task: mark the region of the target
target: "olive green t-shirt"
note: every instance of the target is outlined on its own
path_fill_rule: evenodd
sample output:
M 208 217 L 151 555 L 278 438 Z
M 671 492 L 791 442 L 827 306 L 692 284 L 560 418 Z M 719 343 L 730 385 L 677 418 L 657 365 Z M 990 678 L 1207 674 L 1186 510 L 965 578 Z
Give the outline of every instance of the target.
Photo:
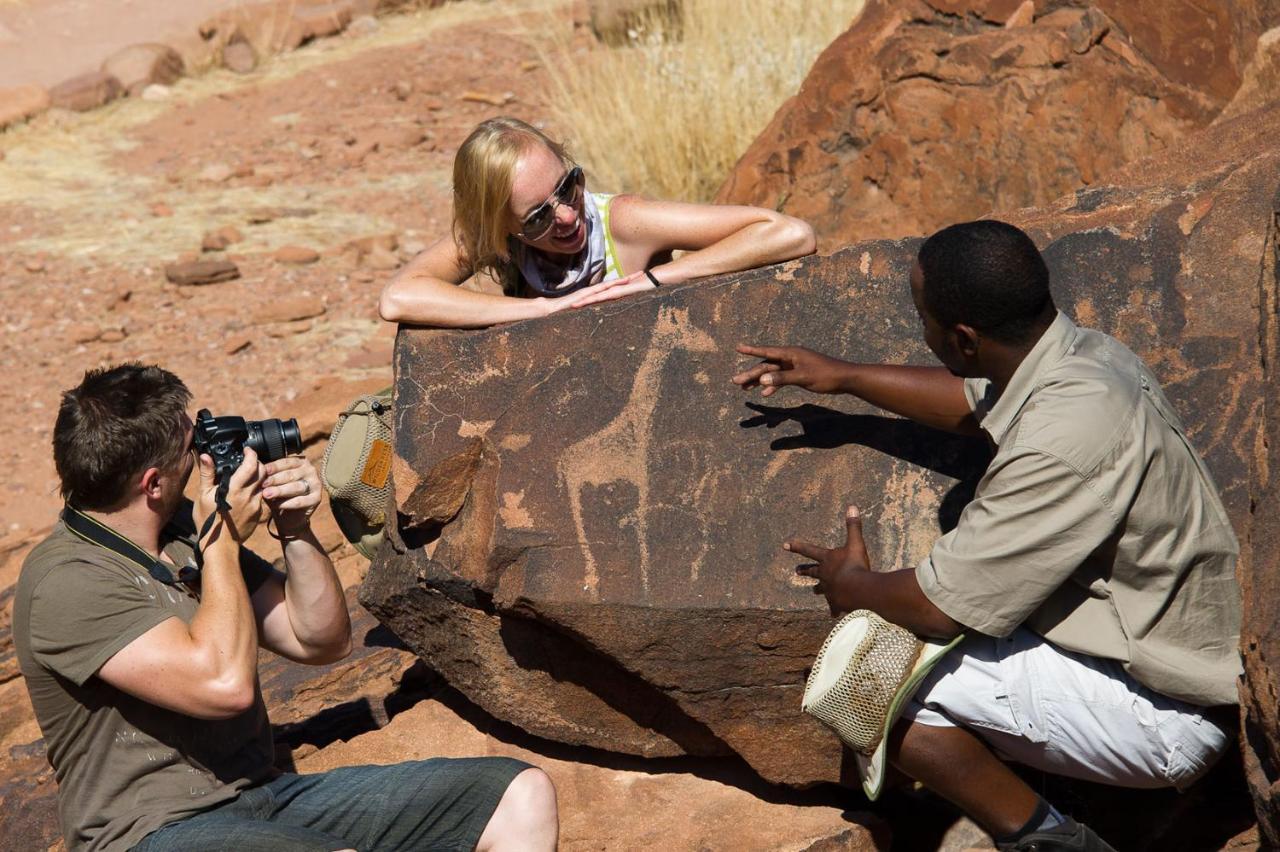
M 198 719 L 152 705 L 110 686 L 95 675 L 104 663 L 135 639 L 172 616 L 191 623 L 199 601 L 183 587 L 161 583 L 134 562 L 76 536 L 60 521 L 24 562 L 14 601 L 13 632 L 18 658 L 57 781 L 60 826 L 70 851 L 129 849 L 151 831 L 235 797 L 241 789 L 274 776 L 272 738 L 261 693 L 247 712 L 227 720 Z M 267 577 L 271 567 L 248 551 L 242 551 L 242 569 L 251 592 Z M 181 538 L 163 542 L 165 554 L 178 566 L 192 564 L 192 547 Z

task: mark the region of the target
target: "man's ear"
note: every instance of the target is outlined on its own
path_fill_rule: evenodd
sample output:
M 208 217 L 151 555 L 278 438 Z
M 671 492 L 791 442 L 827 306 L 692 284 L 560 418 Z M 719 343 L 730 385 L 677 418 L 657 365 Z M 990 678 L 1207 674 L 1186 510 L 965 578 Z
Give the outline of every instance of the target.
M 980 334 L 973 328 L 964 324 L 957 324 L 951 328 L 957 351 L 967 358 L 976 358 L 979 349 L 981 338 Z
M 138 481 L 139 490 L 149 498 L 155 499 L 160 497 L 161 493 L 161 487 L 162 471 L 157 467 L 148 467 L 141 475 Z

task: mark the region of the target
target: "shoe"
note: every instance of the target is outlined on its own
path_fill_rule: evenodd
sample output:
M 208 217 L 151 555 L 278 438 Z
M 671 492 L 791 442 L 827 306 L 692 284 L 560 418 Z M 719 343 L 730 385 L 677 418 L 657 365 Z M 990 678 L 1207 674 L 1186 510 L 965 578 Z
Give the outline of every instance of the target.
M 1014 842 L 997 844 L 1000 852 L 1117 852 L 1089 828 L 1069 817 L 1062 824 L 1046 830 L 1033 832 Z

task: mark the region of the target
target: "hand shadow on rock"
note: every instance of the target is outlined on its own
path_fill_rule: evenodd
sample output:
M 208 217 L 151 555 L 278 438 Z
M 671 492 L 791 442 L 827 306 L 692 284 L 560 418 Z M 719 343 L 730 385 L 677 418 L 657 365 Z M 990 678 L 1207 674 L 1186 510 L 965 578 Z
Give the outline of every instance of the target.
M 864 446 L 924 468 L 956 481 L 943 498 L 938 511 L 939 524 L 944 533 L 954 528 L 965 505 L 972 500 L 977 484 L 991 458 L 990 448 L 981 439 L 941 431 L 903 418 L 849 413 L 810 403 L 793 406 L 774 406 L 748 401 L 745 405 L 757 414 L 742 420 L 739 425 L 745 429 L 763 426 L 771 430 L 792 421 L 800 425 L 800 434 L 785 435 L 771 441 L 770 448 L 775 451 L 802 449 L 833 449 L 851 444 Z

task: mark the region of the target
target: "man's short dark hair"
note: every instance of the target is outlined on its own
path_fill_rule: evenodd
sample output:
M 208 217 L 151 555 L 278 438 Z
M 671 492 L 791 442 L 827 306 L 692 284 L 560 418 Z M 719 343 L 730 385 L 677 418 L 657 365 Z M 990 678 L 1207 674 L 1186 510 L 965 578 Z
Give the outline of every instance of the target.
M 930 236 L 919 249 L 918 258 L 923 274 L 923 300 L 925 308 L 942 327 L 964 324 L 998 341 L 1013 344 L 1026 343 L 1053 309 L 1047 266 L 1032 240 L 1018 228 L 1000 221 L 980 220 L 950 226 Z
M 80 385 L 63 393 L 53 435 L 54 458 L 64 500 L 79 508 L 93 510 L 113 509 L 124 497 L 133 478 L 150 467 L 166 469 L 177 463 L 186 449 L 180 424 L 192 395 L 177 376 L 157 366 L 130 363 L 87 371 Z

